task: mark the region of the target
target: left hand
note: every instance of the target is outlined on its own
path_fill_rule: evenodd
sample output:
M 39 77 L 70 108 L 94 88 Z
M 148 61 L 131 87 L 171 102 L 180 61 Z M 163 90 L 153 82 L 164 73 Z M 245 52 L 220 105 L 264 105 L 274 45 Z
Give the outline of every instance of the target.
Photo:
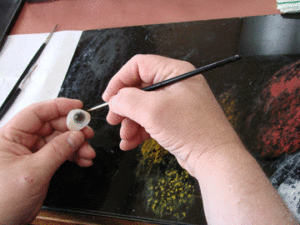
M 18 224 L 31 223 L 39 212 L 46 196 L 50 180 L 57 169 L 67 160 L 71 160 L 76 161 L 79 166 L 88 166 L 92 165 L 92 160 L 95 156 L 95 152 L 86 140 L 93 137 L 94 133 L 89 126 L 80 131 L 68 131 L 66 124 L 66 117 L 70 110 L 82 107 L 82 101 L 62 98 L 57 99 L 34 104 L 26 108 L 19 113 L 0 130 L 0 205 L 1 224 Z

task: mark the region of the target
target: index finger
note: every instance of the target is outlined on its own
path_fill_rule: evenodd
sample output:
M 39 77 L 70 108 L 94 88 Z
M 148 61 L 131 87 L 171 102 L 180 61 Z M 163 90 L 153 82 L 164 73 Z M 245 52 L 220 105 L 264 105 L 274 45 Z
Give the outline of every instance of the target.
M 51 100 L 45 101 L 34 104 L 27 107 L 20 112 L 10 121 L 5 125 L 18 130 L 31 133 L 35 133 L 42 127 L 45 122 L 48 122 L 67 115 L 71 109 L 82 108 L 83 104 L 80 100 L 71 99 L 63 98 L 59 98 Z
M 108 102 L 111 97 L 117 94 L 119 90 L 125 87 L 143 87 L 151 85 L 157 83 L 166 79 L 189 71 L 195 68 L 186 62 L 165 57 L 156 55 L 136 55 L 125 64 L 116 74 L 111 80 L 108 85 L 102 97 L 104 101 Z

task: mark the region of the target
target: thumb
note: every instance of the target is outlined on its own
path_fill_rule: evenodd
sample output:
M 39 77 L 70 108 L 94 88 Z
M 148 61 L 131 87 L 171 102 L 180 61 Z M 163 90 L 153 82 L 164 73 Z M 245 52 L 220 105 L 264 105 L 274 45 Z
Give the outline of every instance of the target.
M 81 147 L 85 140 L 83 132 L 78 131 L 68 131 L 56 137 L 49 142 L 42 148 L 38 152 L 34 153 L 34 161 L 39 163 L 40 166 L 45 174 L 42 175 L 47 176 L 52 176 L 59 167 L 77 150 Z
M 137 88 L 122 88 L 118 93 L 110 99 L 109 103 L 109 107 L 111 111 L 120 116 L 129 118 L 134 121 L 143 126 L 144 126 L 147 121 L 151 120 L 150 116 L 154 114 L 153 110 L 157 104 L 155 101 L 160 98 L 154 97 L 155 92 L 148 92 L 141 90 Z

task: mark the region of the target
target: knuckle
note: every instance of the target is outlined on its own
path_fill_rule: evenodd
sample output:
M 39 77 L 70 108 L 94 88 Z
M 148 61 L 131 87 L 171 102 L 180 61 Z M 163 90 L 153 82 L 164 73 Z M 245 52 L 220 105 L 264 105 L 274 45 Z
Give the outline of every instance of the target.
M 120 90 L 119 91 L 116 97 L 117 97 L 117 102 L 116 106 L 118 107 L 124 104 L 128 104 L 130 100 L 131 96 L 132 95 L 130 90 L 127 89 L 129 88 L 123 88 Z
M 189 62 L 185 61 L 179 61 L 178 65 L 177 63 L 177 68 L 181 71 L 178 71 L 179 74 L 188 72 L 194 70 L 195 70 L 195 69 L 194 65 Z
M 184 62 L 186 65 L 186 67 L 191 69 L 192 70 L 196 69 L 195 68 L 195 66 L 191 63 L 187 61 L 184 61 Z
M 123 98 L 127 96 L 127 95 L 131 93 L 126 93 L 128 92 L 127 88 L 123 88 L 121 89 L 120 89 L 117 95 L 119 96 L 117 97 Z
M 133 61 L 138 62 L 143 59 L 144 55 L 142 54 L 137 54 L 133 56 L 132 59 Z

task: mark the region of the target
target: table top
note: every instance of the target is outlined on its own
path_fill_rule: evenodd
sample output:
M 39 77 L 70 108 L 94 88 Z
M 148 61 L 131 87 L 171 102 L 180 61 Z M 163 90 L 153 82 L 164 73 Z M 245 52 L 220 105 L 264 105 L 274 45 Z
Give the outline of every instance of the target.
M 51 31 L 56 24 L 59 24 L 58 31 L 67 30 L 86 30 L 108 28 L 155 24 L 191 21 L 238 17 L 255 16 L 277 14 L 281 13 L 276 8 L 276 0 L 250 0 L 246 1 L 234 0 L 216 0 L 212 1 L 194 0 L 173 0 L 171 5 L 170 1 L 154 0 L 145 0 L 141 1 L 133 0 L 120 0 L 116 1 L 96 0 L 86 0 L 82 1 L 78 0 L 67 0 L 63 1 L 55 1 L 30 4 L 26 2 L 16 23 L 10 34 L 46 33 Z M 70 218 L 66 215 L 58 215 L 57 213 L 42 211 L 32 224 L 50 224 L 53 219 L 57 222 L 59 221 L 63 224 L 70 224 Z M 92 222 L 88 219 L 76 218 L 72 214 L 72 218 L 78 221 Z M 95 222 L 95 216 L 92 221 Z
M 56 24 L 60 24 L 58 30 L 85 30 L 107 28 L 141 25 L 203 20 L 238 17 L 255 16 L 277 14 L 281 13 L 277 9 L 276 0 L 249 0 L 245 1 L 235 0 L 216 0 L 212 1 L 196 0 L 173 0 L 171 5 L 170 1 L 154 0 L 145 0 L 141 1 L 133 0 L 122 0 L 116 1 L 96 0 L 79 0 L 59 1 L 56 0 L 47 2 L 30 4 L 26 3 L 11 33 L 12 34 L 45 33 L 50 32 Z

